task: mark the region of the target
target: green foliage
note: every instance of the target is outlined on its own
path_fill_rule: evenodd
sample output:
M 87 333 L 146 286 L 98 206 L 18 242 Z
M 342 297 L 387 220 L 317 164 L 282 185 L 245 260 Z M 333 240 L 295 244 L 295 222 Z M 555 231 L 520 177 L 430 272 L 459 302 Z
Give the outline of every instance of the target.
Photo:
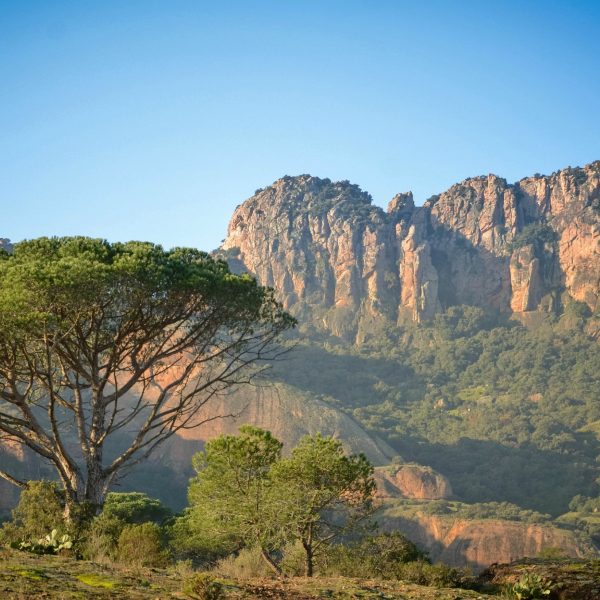
M 197 573 L 186 582 L 183 590 L 186 595 L 197 600 L 219 600 L 225 597 L 223 586 L 214 576 L 209 573 L 204 572 L 202 573 Z
M 547 523 L 551 521 L 551 515 L 525 509 L 511 503 L 505 502 L 490 502 L 488 503 L 464 504 L 454 504 L 454 510 L 450 511 L 456 518 L 473 519 L 502 519 L 512 521 L 518 521 L 532 524 L 539 523 Z
M 533 573 L 526 573 L 521 576 L 517 582 L 508 588 L 508 595 L 515 600 L 535 600 L 549 597 L 555 586 L 550 582 L 544 579 L 540 575 Z
M 269 552 L 280 547 L 282 534 L 278 520 L 269 472 L 272 466 L 280 457 L 282 444 L 268 432 L 245 424 L 237 436 L 221 436 L 207 443 L 205 451 L 194 456 L 193 465 L 198 474 L 190 483 L 189 492 L 190 510 L 176 529 L 183 536 L 186 529 L 201 541 L 200 550 L 221 548 L 230 551 L 246 546 L 258 546 Z
M 516 323 L 495 319 L 477 307 L 454 307 L 428 324 L 389 328 L 387 333 L 356 348 L 327 338 L 300 344 L 283 367 L 276 365 L 272 374 L 279 381 L 312 394 L 351 415 L 369 431 L 385 439 L 405 460 L 429 465 L 449 478 L 457 498 L 470 503 L 507 502 L 539 513 L 557 516 L 565 512 L 569 502 L 577 493 L 592 497 L 598 494 L 597 460 L 600 456 L 600 435 L 590 427 L 600 421 L 600 345 L 579 329 L 567 330 L 549 320 L 531 331 Z
M 529 245 L 533 245 L 536 250 L 541 250 L 546 244 L 551 245 L 555 244 L 558 238 L 557 233 L 548 225 L 544 223 L 537 222 L 526 225 L 519 233 L 517 233 L 509 247 L 511 251 Z
M 404 564 L 400 570 L 399 578 L 406 581 L 421 585 L 440 587 L 459 587 L 468 586 L 469 582 L 469 577 L 462 571 L 440 563 L 433 565 L 425 561 L 415 561 Z
M 199 540 L 199 551 L 206 550 L 230 552 L 249 547 L 259 548 L 263 558 L 275 572 L 281 571 L 276 559 L 285 543 L 301 542 L 306 551 L 306 569 L 310 576 L 314 557 L 322 548 L 343 532 L 353 528 L 370 513 L 374 483 L 371 476 L 373 469 L 364 456 L 345 456 L 340 441 L 318 435 L 302 439 L 289 458 L 281 458 L 281 443 L 268 432 L 245 424 L 237 436 L 221 436 L 207 443 L 205 452 L 195 455 L 193 462 L 198 474 L 191 482 L 189 491 L 190 509 L 173 527 L 176 548 L 185 548 L 186 533 Z
M 483 330 L 488 330 L 494 327 L 497 323 L 497 316 L 484 311 L 481 308 L 469 306 L 451 306 L 443 313 L 437 314 L 434 319 L 433 328 L 438 332 L 442 334 L 445 339 L 455 339 L 472 336 Z
M 566 553 L 562 548 L 553 546 L 549 546 L 542 548 L 538 555 L 538 558 L 549 561 L 566 560 L 568 559 L 568 555 Z
M 574 512 L 585 513 L 600 513 L 600 496 L 593 498 L 580 495 L 576 495 L 569 504 L 569 509 Z
M 107 517 L 114 517 L 128 524 L 138 524 L 151 521 L 160 524 L 172 515 L 171 510 L 158 499 L 150 498 L 145 493 L 135 492 L 126 492 L 122 493 L 112 492 L 107 495 L 103 508 L 103 514 Z
M 581 320 L 585 320 L 591 316 L 592 312 L 589 307 L 585 302 L 578 301 L 574 299 L 569 298 L 565 304 L 564 311 L 566 316 Z
M 82 551 L 83 557 L 88 560 L 101 561 L 111 561 L 116 559 L 118 543 L 121 533 L 127 524 L 123 521 L 116 517 L 103 512 L 93 519 L 86 533 Z
M 219 575 L 236 580 L 245 580 L 255 578 L 263 578 L 272 574 L 272 568 L 266 563 L 262 554 L 262 550 L 258 547 L 251 547 L 243 548 L 236 553 L 231 554 L 221 559 L 216 562 L 214 569 Z M 282 561 L 282 569 L 284 566 L 285 557 Z
M 364 578 L 399 579 L 403 577 L 403 564 L 416 561 L 428 562 L 426 555 L 417 548 L 418 547 L 399 532 L 394 532 L 371 536 L 367 536 L 356 542 L 333 546 L 327 553 L 323 560 L 325 572 L 338 575 Z
M 163 549 L 162 533 L 160 528 L 155 524 L 150 522 L 137 525 L 128 525 L 123 528 L 119 537 L 117 547 L 117 560 L 123 564 L 139 567 L 163 567 L 167 565 L 169 561 L 168 553 Z
M 314 558 L 336 538 L 343 534 L 356 529 L 359 524 L 372 514 L 372 502 L 375 486 L 372 466 L 363 454 L 345 456 L 341 441 L 318 435 L 303 437 L 289 458 L 283 458 L 273 465 L 272 472 L 274 486 L 280 493 L 280 515 L 284 520 L 289 535 L 288 540 L 301 542 L 306 552 L 306 576 L 312 576 Z
M 10 543 L 23 541 L 33 543 L 33 541 L 44 537 L 48 531 L 56 530 L 58 534 L 63 535 L 68 531 L 63 519 L 63 508 L 61 495 L 55 483 L 47 481 L 30 481 L 27 488 L 22 491 L 17 507 L 12 512 L 12 521 L 6 522 L 0 532 L 0 539 L 5 543 Z
M 260 286 L 251 276 L 231 274 L 226 263 L 192 248 L 177 248 L 165 251 L 161 246 L 143 242 L 112 243 L 84 237 L 39 238 L 15 244 L 13 254 L 0 256 L 0 431 L 24 443 L 54 466 L 65 490 L 68 506 L 86 501 L 100 507 L 107 485 L 121 469 L 147 455 L 149 451 L 184 425 L 209 396 L 248 378 L 253 367 L 276 356 L 273 343 L 277 335 L 296 324 L 276 300 L 272 289 Z M 160 395 L 147 394 L 149 380 L 170 369 L 177 375 Z M 70 454 L 73 445 L 68 436 L 86 431 L 89 438 L 75 445 L 78 453 Z M 124 397 L 135 387 L 139 402 L 131 403 Z M 116 442 L 109 452 L 102 453 L 106 439 Z M 166 411 L 163 404 L 177 395 L 177 401 Z M 199 385 L 187 386 L 192 377 Z M 111 455 L 109 464 L 101 460 Z M 113 387 L 118 373 L 119 386 Z
M 66 550 L 70 550 L 73 546 L 73 542 L 70 536 L 65 534 L 59 536 L 58 529 L 53 529 L 50 533 L 34 542 L 26 541 L 16 542 L 10 545 L 20 550 L 34 553 L 35 554 L 57 554 Z

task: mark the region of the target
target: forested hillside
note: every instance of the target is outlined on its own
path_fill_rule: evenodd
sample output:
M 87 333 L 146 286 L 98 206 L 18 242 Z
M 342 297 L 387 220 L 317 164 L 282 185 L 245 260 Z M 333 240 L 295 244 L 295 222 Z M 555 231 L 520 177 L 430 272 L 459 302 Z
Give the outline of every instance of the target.
M 535 329 L 527 329 L 516 320 L 500 319 L 474 307 L 453 307 L 429 323 L 390 329 L 361 346 L 351 346 L 325 334 L 309 342 L 304 336 L 287 363 L 275 366 L 274 377 L 308 391 L 354 416 L 365 428 L 385 438 L 403 460 L 430 465 L 450 479 L 455 495 L 467 502 L 507 501 L 554 516 L 565 512 L 571 499 L 578 494 L 593 496 L 598 493 L 597 466 L 600 450 L 597 434 L 600 423 L 600 346 L 583 331 L 584 321 L 578 317 L 548 318 Z

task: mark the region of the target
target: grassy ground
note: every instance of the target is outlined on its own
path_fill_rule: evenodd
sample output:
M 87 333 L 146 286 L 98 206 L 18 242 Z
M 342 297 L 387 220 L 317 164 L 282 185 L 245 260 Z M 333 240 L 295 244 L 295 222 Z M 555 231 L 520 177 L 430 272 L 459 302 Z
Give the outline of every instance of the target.
M 125 598 L 140 599 L 187 598 L 182 591 L 185 576 L 175 570 L 147 569 L 134 570 L 53 556 L 38 556 L 10 550 L 0 550 L 0 599 L 70 599 Z M 371 600 L 484 600 L 493 596 L 476 592 L 458 589 L 432 588 L 398 582 L 367 581 L 341 578 L 323 579 L 290 578 L 286 580 L 264 579 L 239 582 L 223 581 L 227 599 L 287 599 L 300 600 L 323 599 L 348 600 L 352 599 Z

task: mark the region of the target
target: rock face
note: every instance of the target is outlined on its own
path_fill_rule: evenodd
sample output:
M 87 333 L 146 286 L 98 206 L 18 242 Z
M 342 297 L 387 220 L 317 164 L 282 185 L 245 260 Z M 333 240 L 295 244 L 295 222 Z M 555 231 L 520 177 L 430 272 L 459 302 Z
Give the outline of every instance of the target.
M 382 498 L 403 498 L 425 500 L 431 500 L 448 499 L 452 497 L 452 491 L 450 483 L 447 478 L 428 467 L 413 464 L 390 467 L 376 469 L 374 477 L 377 484 L 378 496 Z
M 284 452 L 291 450 L 303 436 L 319 433 L 340 439 L 347 453 L 363 452 L 374 465 L 388 464 L 394 452 L 385 442 L 369 434 L 349 416 L 319 400 L 290 386 L 275 384 L 266 387 L 245 387 L 217 398 L 208 406 L 197 413 L 196 417 L 199 421 L 209 420 L 196 428 L 182 431 L 151 459 L 162 464 L 171 464 L 175 473 L 179 465 L 191 465 L 191 456 L 200 450 L 205 442 L 222 434 L 237 435 L 239 426 L 248 423 L 270 431 L 278 439 L 284 442 Z M 214 419 L 214 415 L 231 415 L 224 418 Z
M 381 523 L 388 530 L 400 530 L 420 547 L 426 549 L 434 562 L 440 562 L 457 567 L 469 567 L 478 572 L 497 562 L 510 562 L 526 557 L 536 557 L 545 548 L 560 548 L 563 553 L 571 557 L 583 557 L 586 551 L 577 541 L 572 532 L 547 525 L 531 524 L 513 521 L 487 519 L 475 520 L 455 519 L 442 516 L 418 515 L 413 518 L 384 519 Z
M 282 178 L 254 195 L 235 210 L 220 252 L 234 268 L 251 272 L 263 284 L 275 287 L 285 307 L 302 320 L 324 328 L 335 335 L 360 340 L 374 321 L 398 322 L 407 319 L 418 321 L 429 319 L 440 309 L 457 304 L 469 304 L 506 312 L 561 311 L 564 303 L 575 299 L 593 311 L 599 306 L 600 279 L 600 160 L 583 168 L 567 169 L 548 176 L 536 176 L 511 184 L 493 175 L 468 179 L 416 208 L 411 193 L 398 194 L 389 204 L 386 212 L 372 205 L 370 196 L 349 182 L 335 182 L 306 175 Z

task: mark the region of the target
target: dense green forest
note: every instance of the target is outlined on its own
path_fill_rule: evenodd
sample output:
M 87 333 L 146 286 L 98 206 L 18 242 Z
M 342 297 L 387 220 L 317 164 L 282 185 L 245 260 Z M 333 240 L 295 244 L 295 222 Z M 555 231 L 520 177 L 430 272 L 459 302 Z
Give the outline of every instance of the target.
M 289 359 L 275 367 L 272 377 L 310 392 L 349 413 L 365 427 L 388 441 L 402 459 L 430 465 L 448 477 L 458 499 L 467 502 L 507 502 L 555 516 L 566 512 L 573 496 L 594 497 L 598 495 L 598 461 L 600 457 L 600 345 L 585 333 L 585 317 L 573 309 L 560 319 L 548 317 L 533 328 L 474 307 L 453 307 L 430 323 L 387 329 L 357 348 L 320 334 L 302 335 Z

